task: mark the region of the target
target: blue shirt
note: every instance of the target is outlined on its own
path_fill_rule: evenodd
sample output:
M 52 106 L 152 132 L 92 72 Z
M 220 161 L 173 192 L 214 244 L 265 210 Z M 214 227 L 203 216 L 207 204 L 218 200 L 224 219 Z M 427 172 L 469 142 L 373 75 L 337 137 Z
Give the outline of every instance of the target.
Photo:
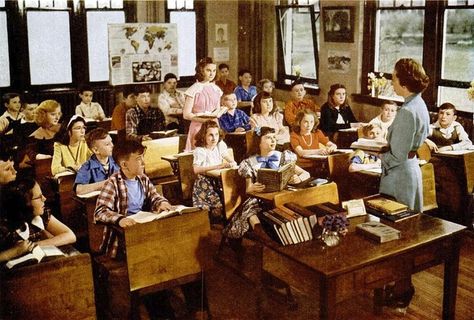
M 88 184 L 102 181 L 106 180 L 114 173 L 119 171 L 119 167 L 110 155 L 108 161 L 109 166 L 109 170 L 107 172 L 97 158 L 95 154 L 93 154 L 88 161 L 87 161 L 82 165 L 77 173 L 75 181 L 75 186 L 78 184 Z
M 250 123 L 250 119 L 248 115 L 243 111 L 239 109 L 235 109 L 234 115 L 233 116 L 227 112 L 220 117 L 219 120 L 220 127 L 226 132 L 234 132 L 237 128 L 241 127 L 245 129 L 246 131 L 251 129 Z
M 257 95 L 257 91 L 256 86 L 250 86 L 247 92 L 242 86 L 237 86 L 234 91 L 235 94 L 237 98 L 237 101 L 252 101 L 253 98 Z
M 127 188 L 127 196 L 128 202 L 127 215 L 135 214 L 142 209 L 144 203 L 145 197 L 139 180 L 135 178 L 136 179 L 130 180 L 128 179 L 124 180 L 125 184 Z

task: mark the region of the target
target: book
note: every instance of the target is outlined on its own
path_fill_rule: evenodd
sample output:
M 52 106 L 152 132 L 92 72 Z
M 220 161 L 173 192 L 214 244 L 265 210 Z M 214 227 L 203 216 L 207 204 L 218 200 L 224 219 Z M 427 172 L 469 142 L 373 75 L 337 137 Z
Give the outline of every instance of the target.
M 384 195 L 377 195 L 372 197 L 366 198 L 365 201 L 366 207 L 372 208 L 389 215 L 394 215 L 399 213 L 404 212 L 408 209 L 408 206 L 383 196 Z
M 178 130 L 179 129 L 171 129 L 173 130 L 159 131 L 152 131 L 150 134 L 150 136 L 154 139 L 162 138 L 167 137 L 175 136 L 177 134 Z
M 352 143 L 350 147 L 353 149 L 359 149 L 369 151 L 381 152 L 385 152 L 389 150 L 389 146 L 387 142 L 380 141 L 372 139 L 360 138 L 358 140 Z
M 277 169 L 262 168 L 258 169 L 257 174 L 257 182 L 264 184 L 265 188 L 264 192 L 271 192 L 280 191 L 284 189 L 288 183 L 288 182 L 294 174 L 295 162 L 291 162 L 284 165 Z
M 364 203 L 363 199 L 353 199 L 355 200 L 350 200 L 342 202 L 342 207 L 347 210 L 347 218 L 349 218 L 366 215 L 367 214 Z
M 305 218 L 305 225 L 308 230 L 309 230 L 310 236 L 312 239 L 312 231 L 313 229 L 318 223 L 316 214 L 312 211 L 298 204 L 293 202 L 288 202 L 290 203 L 285 203 L 284 206 L 296 212 Z
M 17 258 L 9 260 L 6 264 L 6 267 L 9 269 L 16 267 L 29 265 L 38 263 L 47 258 L 45 257 L 66 256 L 63 252 L 55 246 L 35 246 L 32 252 Z
M 304 221 L 304 217 L 296 212 L 286 207 L 278 207 L 273 210 L 275 210 L 280 213 L 278 214 L 286 215 L 291 222 L 294 229 L 298 234 L 300 242 L 308 241 L 310 240 L 310 236 L 306 228 Z
M 284 235 L 282 233 L 281 226 L 281 222 L 275 219 L 272 215 L 267 212 L 263 212 L 259 217 L 261 221 L 264 231 L 274 240 L 278 242 L 283 245 L 287 245 L 286 239 L 284 239 Z
M 226 112 L 228 111 L 228 108 L 224 107 L 217 107 L 217 108 L 210 112 L 209 111 L 203 112 L 195 113 L 196 116 L 202 118 L 207 118 L 211 119 L 218 118 Z
M 281 211 L 280 211 L 273 209 L 269 211 L 267 211 L 281 221 L 283 222 L 283 226 L 285 234 L 288 234 L 289 239 L 291 244 L 295 244 L 300 242 L 300 240 L 297 231 L 295 230 L 290 217 L 290 219 Z
M 403 212 L 396 214 L 386 214 L 375 209 L 368 207 L 367 208 L 367 212 L 372 215 L 378 217 L 383 220 L 387 220 L 393 222 L 399 222 L 419 215 L 419 212 L 418 212 L 411 210 L 407 210 Z
M 162 211 L 158 213 L 146 211 L 140 211 L 135 214 L 126 217 L 134 220 L 138 223 L 146 223 L 152 221 L 157 220 L 176 215 L 198 211 L 201 209 L 197 207 L 187 207 L 183 205 L 177 205 L 172 207 L 172 209 L 167 211 Z
M 356 232 L 357 232 L 367 237 L 380 243 L 384 243 L 390 241 L 400 239 L 401 235 L 400 231 L 394 228 L 377 221 L 367 222 L 361 223 L 356 226 Z
M 291 244 L 293 243 L 290 235 L 287 229 L 284 221 L 276 216 L 277 215 L 273 214 L 269 211 L 267 212 L 263 212 L 263 216 L 264 214 L 268 219 L 264 221 L 269 221 L 276 226 L 282 239 L 282 243 L 285 245 Z

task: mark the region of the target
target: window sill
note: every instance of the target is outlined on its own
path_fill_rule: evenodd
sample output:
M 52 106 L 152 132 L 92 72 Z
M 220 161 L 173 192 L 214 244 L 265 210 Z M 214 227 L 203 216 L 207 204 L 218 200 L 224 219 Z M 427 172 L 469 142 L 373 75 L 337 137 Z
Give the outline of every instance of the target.
M 363 94 L 355 93 L 351 95 L 353 101 L 359 103 L 363 103 L 377 106 L 381 106 L 384 102 L 389 101 L 395 101 L 398 105 L 402 105 L 403 101 L 399 98 L 379 96 L 380 97 L 373 97 L 369 95 Z

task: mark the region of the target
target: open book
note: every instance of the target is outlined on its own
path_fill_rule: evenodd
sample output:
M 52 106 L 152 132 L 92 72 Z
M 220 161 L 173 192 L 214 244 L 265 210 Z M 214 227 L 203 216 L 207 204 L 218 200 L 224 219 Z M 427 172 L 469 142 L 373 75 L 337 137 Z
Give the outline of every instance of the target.
M 32 252 L 15 259 L 9 260 L 6 264 L 6 268 L 10 269 L 14 267 L 29 265 L 41 262 L 45 257 L 64 256 L 66 255 L 63 252 L 55 246 L 36 246 L 32 251 Z
M 388 143 L 386 142 L 376 140 L 372 139 L 359 138 L 358 140 L 352 143 L 350 147 L 353 149 L 358 149 L 370 151 L 380 152 L 384 152 L 388 151 L 389 147 Z
M 210 118 L 208 119 L 218 118 L 226 112 L 229 110 L 225 107 L 218 107 L 211 112 L 207 111 L 205 112 L 195 113 L 195 115 L 201 118 Z
M 137 213 L 126 217 L 134 220 L 138 223 L 144 223 L 164 218 L 176 215 L 198 211 L 201 209 L 197 207 L 187 207 L 183 205 L 177 205 L 172 207 L 172 209 L 168 211 L 161 211 L 160 213 L 156 213 L 147 211 L 140 211 Z
M 150 134 L 151 137 L 155 139 L 158 138 L 170 137 L 176 135 L 178 131 L 178 129 L 171 129 L 173 130 L 159 131 L 152 131 Z
M 295 162 L 291 162 L 284 165 L 277 169 L 272 169 L 264 168 L 258 169 L 257 174 L 257 181 L 265 185 L 265 189 L 264 192 L 271 192 L 280 191 L 285 188 L 291 178 L 294 174 Z

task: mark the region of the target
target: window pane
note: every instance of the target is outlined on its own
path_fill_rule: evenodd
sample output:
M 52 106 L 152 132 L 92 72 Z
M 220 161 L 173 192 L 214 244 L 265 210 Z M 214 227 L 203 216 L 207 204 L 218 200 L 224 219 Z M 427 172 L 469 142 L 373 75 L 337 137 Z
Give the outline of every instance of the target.
M 312 31 L 311 16 L 311 12 L 293 8 L 285 8 L 280 11 L 281 20 L 280 21 L 282 33 L 283 55 L 285 70 L 285 74 L 290 75 L 295 75 L 299 70 L 301 77 L 316 79 L 316 66 L 314 56 L 313 33 L 308 31 Z
M 89 70 L 89 81 L 109 81 L 108 52 L 108 33 L 107 24 L 112 23 L 125 23 L 125 15 L 123 11 L 102 11 L 98 12 L 92 11 L 87 11 L 87 26 L 88 48 Z
M 52 8 L 54 7 L 53 2 L 53 0 L 40 0 L 40 8 Z
M 50 12 L 29 11 L 27 14 L 27 23 L 29 54 L 30 71 L 31 85 L 68 83 L 72 83 L 70 36 L 69 13 L 62 11 Z
M 406 57 L 413 58 L 421 62 L 423 54 L 423 38 L 424 16 L 424 10 L 409 10 L 378 10 L 377 15 L 376 40 L 375 65 L 375 71 L 389 73 L 391 73 L 397 60 Z
M 0 7 L 5 7 L 5 0 L 0 0 Z
M 97 8 L 97 0 L 85 0 L 84 3 L 86 9 L 95 8 Z
M 38 8 L 39 4 L 39 1 L 37 0 L 25 0 L 25 7 L 27 7 Z
M 185 0 L 185 9 L 192 10 L 194 9 L 194 0 Z
M 170 14 L 170 23 L 177 23 L 178 35 L 178 54 L 179 60 L 178 64 L 179 68 L 179 76 L 193 76 L 195 75 L 196 53 L 196 21 L 195 12 L 180 12 L 172 11 Z
M 472 81 L 474 78 L 474 38 L 473 34 L 474 30 L 474 9 L 447 9 L 445 15 L 445 24 L 443 48 L 442 79 L 461 81 Z
M 111 7 L 115 9 L 122 9 L 123 7 L 123 0 L 111 0 Z
M 167 9 L 171 10 L 176 9 L 176 0 L 167 0 Z
M 58 9 L 66 9 L 67 7 L 67 0 L 54 0 L 54 7 Z
M 449 102 L 455 105 L 456 109 L 462 111 L 470 112 L 474 112 L 474 101 L 469 101 L 467 94 L 467 89 L 463 88 L 458 88 L 438 86 L 438 106 L 445 102 Z
M 110 0 L 98 0 L 97 2 L 97 6 L 99 9 L 106 8 L 110 8 Z
M 5 40 L 0 48 L 0 87 L 5 87 L 10 86 L 10 80 L 9 57 L 8 42 L 9 41 Z M 0 39 L 4 39 L 8 39 L 7 24 L 7 18 L 5 12 L 0 12 Z

